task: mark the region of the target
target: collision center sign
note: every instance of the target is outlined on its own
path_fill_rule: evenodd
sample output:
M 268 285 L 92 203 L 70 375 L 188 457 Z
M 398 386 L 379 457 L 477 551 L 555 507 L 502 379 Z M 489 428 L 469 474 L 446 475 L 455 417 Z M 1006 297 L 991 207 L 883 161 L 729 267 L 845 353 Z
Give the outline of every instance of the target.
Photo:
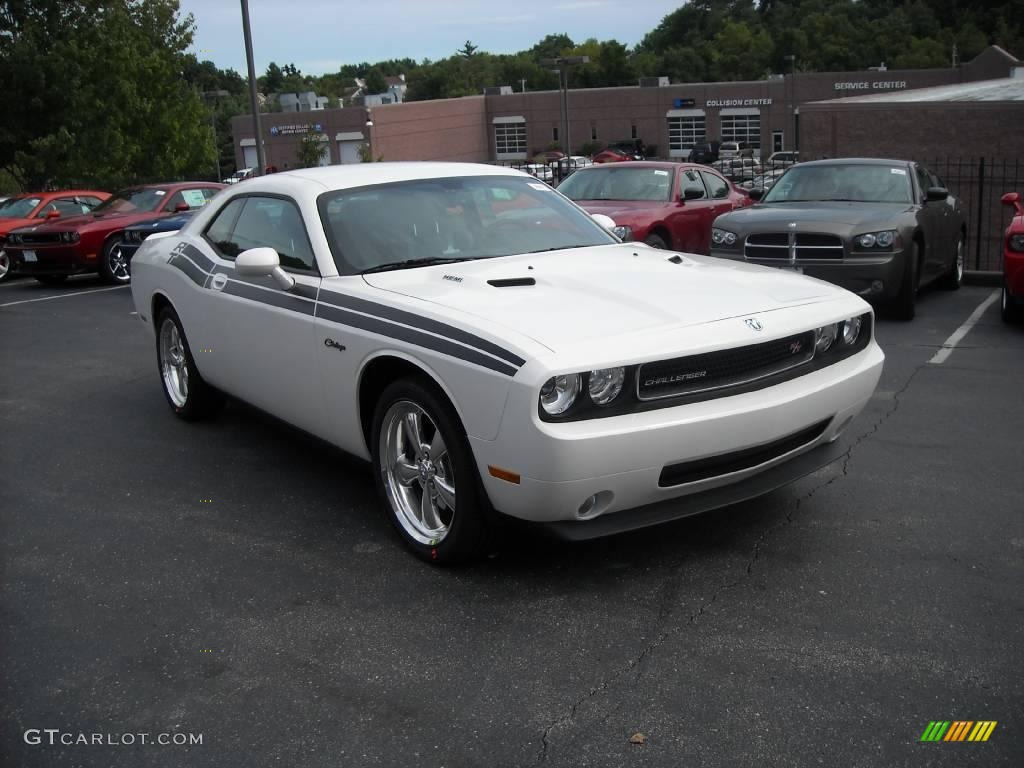
M 705 102 L 707 107 L 738 107 L 767 106 L 772 104 L 772 98 L 755 98 L 751 99 L 709 99 Z

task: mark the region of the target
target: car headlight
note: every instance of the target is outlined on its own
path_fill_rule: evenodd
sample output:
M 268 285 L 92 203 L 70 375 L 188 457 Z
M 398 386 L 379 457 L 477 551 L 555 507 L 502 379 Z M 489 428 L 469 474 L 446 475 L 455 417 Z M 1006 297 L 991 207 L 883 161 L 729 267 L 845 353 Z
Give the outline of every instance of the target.
M 11 234 L 9 238 L 12 244 L 19 244 L 21 241 L 21 236 L 17 234 Z
M 869 249 L 876 248 L 886 250 L 891 249 L 894 244 L 898 244 L 899 240 L 897 233 L 893 230 L 885 230 L 877 232 L 867 233 L 860 235 L 855 238 L 856 245 L 862 249 Z
M 615 400 L 622 391 L 625 378 L 625 367 L 616 367 L 590 371 L 588 388 L 590 397 L 595 404 L 603 406 L 608 404 Z
M 842 343 L 848 346 L 854 344 L 857 340 L 859 336 L 862 324 L 862 318 L 858 316 L 845 320 L 841 325 L 841 331 Z
M 632 231 L 630 227 L 623 225 L 617 225 L 610 231 L 622 240 L 627 241 L 632 239 Z
M 1015 234 L 1010 237 L 1008 241 L 1008 245 L 1011 250 L 1020 252 L 1024 252 L 1024 234 Z
M 562 414 L 572 406 L 580 391 L 580 374 L 564 374 L 550 378 L 542 387 L 540 393 L 540 403 L 545 412 L 553 416 Z
M 735 244 L 737 240 L 736 234 L 719 228 L 713 228 L 712 230 L 711 239 L 714 244 L 721 245 L 731 246 Z
M 818 354 L 826 352 L 834 343 L 838 335 L 838 324 L 829 324 L 816 330 L 815 339 L 815 349 Z

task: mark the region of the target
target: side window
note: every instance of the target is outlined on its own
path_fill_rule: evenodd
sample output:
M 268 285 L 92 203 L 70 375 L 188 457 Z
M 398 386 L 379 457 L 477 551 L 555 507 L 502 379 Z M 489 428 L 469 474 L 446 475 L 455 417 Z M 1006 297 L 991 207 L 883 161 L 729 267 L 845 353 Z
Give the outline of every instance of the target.
M 915 168 L 919 189 L 919 199 L 923 202 L 926 197 L 927 191 L 931 184 L 927 171 L 921 165 L 916 165 Z
M 208 203 L 220 190 L 220 188 L 204 188 L 200 190 L 202 192 L 203 196 Z
M 729 187 L 723 178 L 709 171 L 700 171 L 712 199 L 723 199 L 728 197 L 729 191 Z
M 698 172 L 692 169 L 686 169 L 681 172 L 680 177 L 680 196 L 685 197 L 688 189 L 698 190 L 700 194 L 689 199 L 702 199 L 706 197 L 706 190 Z
M 305 227 L 298 209 L 293 202 L 284 199 L 254 196 L 245 198 L 245 204 L 229 238 L 235 255 L 247 249 L 258 247 L 271 247 L 277 251 L 282 267 L 306 271 L 316 271 L 315 260 Z
M 99 198 L 92 196 L 83 196 L 78 199 L 85 204 L 90 210 L 98 205 L 102 202 Z
M 200 189 L 187 189 L 185 190 L 180 190 L 172 195 L 164 207 L 164 211 L 175 211 L 179 206 L 186 205 L 190 211 L 203 207 L 209 198 L 204 194 L 204 190 Z
M 231 234 L 235 224 L 246 202 L 246 198 L 237 198 L 228 204 L 218 213 L 205 232 L 205 238 L 223 258 L 234 259 L 240 252 L 231 240 Z

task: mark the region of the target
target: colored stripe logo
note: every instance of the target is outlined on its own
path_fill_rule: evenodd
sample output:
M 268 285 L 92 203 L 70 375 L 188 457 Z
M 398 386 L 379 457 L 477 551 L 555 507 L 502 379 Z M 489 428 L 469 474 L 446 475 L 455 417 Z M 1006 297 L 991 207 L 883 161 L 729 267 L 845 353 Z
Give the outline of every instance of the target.
M 920 739 L 921 742 L 961 742 L 965 741 L 978 742 L 987 741 L 995 728 L 997 721 L 930 721 Z

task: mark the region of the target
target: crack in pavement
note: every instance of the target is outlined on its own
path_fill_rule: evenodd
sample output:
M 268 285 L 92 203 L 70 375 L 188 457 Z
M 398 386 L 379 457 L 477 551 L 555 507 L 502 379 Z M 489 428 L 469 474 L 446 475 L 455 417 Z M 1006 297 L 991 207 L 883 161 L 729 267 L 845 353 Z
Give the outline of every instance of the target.
M 853 451 L 865 440 L 872 436 L 898 411 L 901 398 L 909 388 L 919 372 L 928 366 L 927 362 L 915 367 L 901 388 L 893 394 L 891 407 L 882 414 L 870 428 L 853 440 L 841 457 L 827 466 L 841 462 L 841 471 L 798 498 L 783 520 L 767 528 L 754 543 L 752 554 L 740 576 L 734 580 L 721 586 L 691 614 L 686 622 L 679 626 L 658 632 L 654 639 L 623 667 L 609 676 L 571 703 L 569 711 L 546 726 L 542 734 L 541 745 L 536 764 L 541 764 L 547 761 L 550 744 L 549 737 L 552 731 L 572 721 L 580 706 L 603 693 L 613 684 L 641 666 L 647 656 L 659 648 L 670 637 L 688 626 L 694 625 L 722 594 L 740 585 L 750 577 L 764 545 L 776 531 L 791 524 L 803 503 L 841 478 L 846 478 Z M 668 590 L 660 608 L 656 626 L 661 625 L 673 612 L 667 608 L 671 595 L 679 590 L 678 579 L 673 588 Z M 683 563 L 674 568 L 668 579 L 676 578 Z

